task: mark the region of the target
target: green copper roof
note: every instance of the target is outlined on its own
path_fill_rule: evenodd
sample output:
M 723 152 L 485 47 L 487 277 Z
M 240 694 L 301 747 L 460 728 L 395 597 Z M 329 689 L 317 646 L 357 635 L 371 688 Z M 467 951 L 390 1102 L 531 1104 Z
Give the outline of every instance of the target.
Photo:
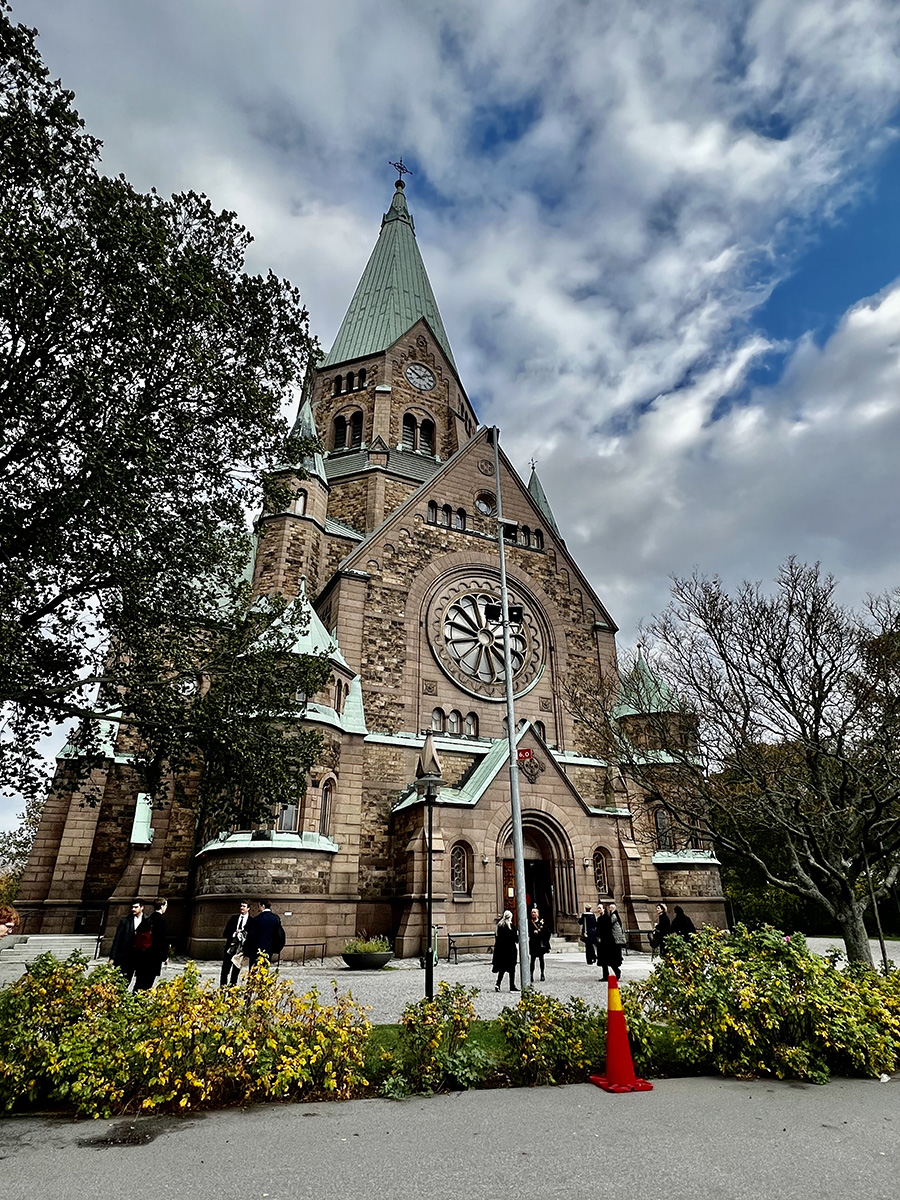
M 622 683 L 620 698 L 613 715 L 617 718 L 625 716 L 679 712 L 679 705 L 674 695 L 665 683 L 658 679 L 640 650 L 630 675 Z
M 554 518 L 547 498 L 534 467 L 528 485 L 528 490 L 536 504 L 552 529 L 559 537 L 559 531 Z
M 455 364 L 440 314 L 416 241 L 413 220 L 407 208 L 402 181 L 398 180 L 390 208 L 383 218 L 381 232 L 331 349 L 321 365 L 327 367 L 383 351 L 395 342 L 421 318 L 426 320 L 454 369 Z
M 318 444 L 319 438 L 312 412 L 310 401 L 307 395 L 301 404 L 297 419 L 293 428 L 293 433 L 298 436 L 309 439 Z M 326 482 L 326 472 L 323 458 L 319 450 L 315 450 L 312 455 L 307 456 L 301 464 L 309 476 L 319 478 L 322 482 Z

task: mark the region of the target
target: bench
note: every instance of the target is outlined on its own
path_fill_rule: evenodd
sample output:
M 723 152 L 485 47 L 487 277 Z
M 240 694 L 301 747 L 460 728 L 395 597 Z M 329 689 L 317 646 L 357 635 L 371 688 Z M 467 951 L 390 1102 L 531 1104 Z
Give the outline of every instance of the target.
M 324 965 L 326 942 L 305 942 L 303 943 L 287 943 L 280 955 L 273 956 L 273 963 L 276 958 L 279 965 L 286 950 L 301 950 L 302 954 L 300 958 L 295 957 L 290 961 L 304 965 L 309 961 L 319 960 Z M 307 951 L 315 951 L 308 955 Z
M 493 951 L 495 940 L 495 931 L 486 931 L 450 933 L 446 935 L 448 939 L 448 947 L 447 962 L 449 963 L 452 955 L 455 962 L 458 966 L 458 950 L 468 944 L 470 948 L 482 948 Z

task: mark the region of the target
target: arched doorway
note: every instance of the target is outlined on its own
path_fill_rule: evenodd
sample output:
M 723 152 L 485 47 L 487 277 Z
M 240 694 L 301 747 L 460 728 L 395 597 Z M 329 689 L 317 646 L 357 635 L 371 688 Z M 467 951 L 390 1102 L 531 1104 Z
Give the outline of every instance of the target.
M 568 836 L 557 822 L 543 813 L 525 812 L 522 817 L 523 831 L 526 902 L 529 907 L 536 903 L 551 934 L 558 931 L 560 917 L 576 917 L 576 901 L 573 854 Z M 501 862 L 501 907 L 516 911 L 516 896 L 511 821 L 505 826 L 498 841 L 498 856 Z

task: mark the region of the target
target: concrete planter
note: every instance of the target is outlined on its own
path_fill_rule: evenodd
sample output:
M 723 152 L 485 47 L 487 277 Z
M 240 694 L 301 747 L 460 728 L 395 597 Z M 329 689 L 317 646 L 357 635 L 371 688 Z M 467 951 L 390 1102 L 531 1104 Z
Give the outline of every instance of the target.
M 380 969 L 386 965 L 393 956 L 392 950 L 382 952 L 343 953 L 342 958 L 349 968 L 355 970 L 371 970 Z

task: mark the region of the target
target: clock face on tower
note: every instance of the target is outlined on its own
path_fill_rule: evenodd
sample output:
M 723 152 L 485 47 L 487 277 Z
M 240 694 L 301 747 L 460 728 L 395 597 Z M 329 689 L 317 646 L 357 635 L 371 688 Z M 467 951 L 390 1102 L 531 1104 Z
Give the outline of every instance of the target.
M 443 671 L 466 692 L 490 700 L 504 701 L 506 682 L 502 624 L 495 609 L 500 605 L 499 580 L 487 573 L 466 576 L 441 590 L 430 606 L 428 632 L 432 652 Z M 510 605 L 522 606 L 522 621 L 510 626 L 510 653 L 514 692 L 520 695 L 529 690 L 543 673 L 544 641 L 539 623 L 527 602 L 510 587 Z
M 410 384 L 418 390 L 424 392 L 432 390 L 436 383 L 436 378 L 433 372 L 422 363 L 409 363 L 405 370 L 405 375 Z

